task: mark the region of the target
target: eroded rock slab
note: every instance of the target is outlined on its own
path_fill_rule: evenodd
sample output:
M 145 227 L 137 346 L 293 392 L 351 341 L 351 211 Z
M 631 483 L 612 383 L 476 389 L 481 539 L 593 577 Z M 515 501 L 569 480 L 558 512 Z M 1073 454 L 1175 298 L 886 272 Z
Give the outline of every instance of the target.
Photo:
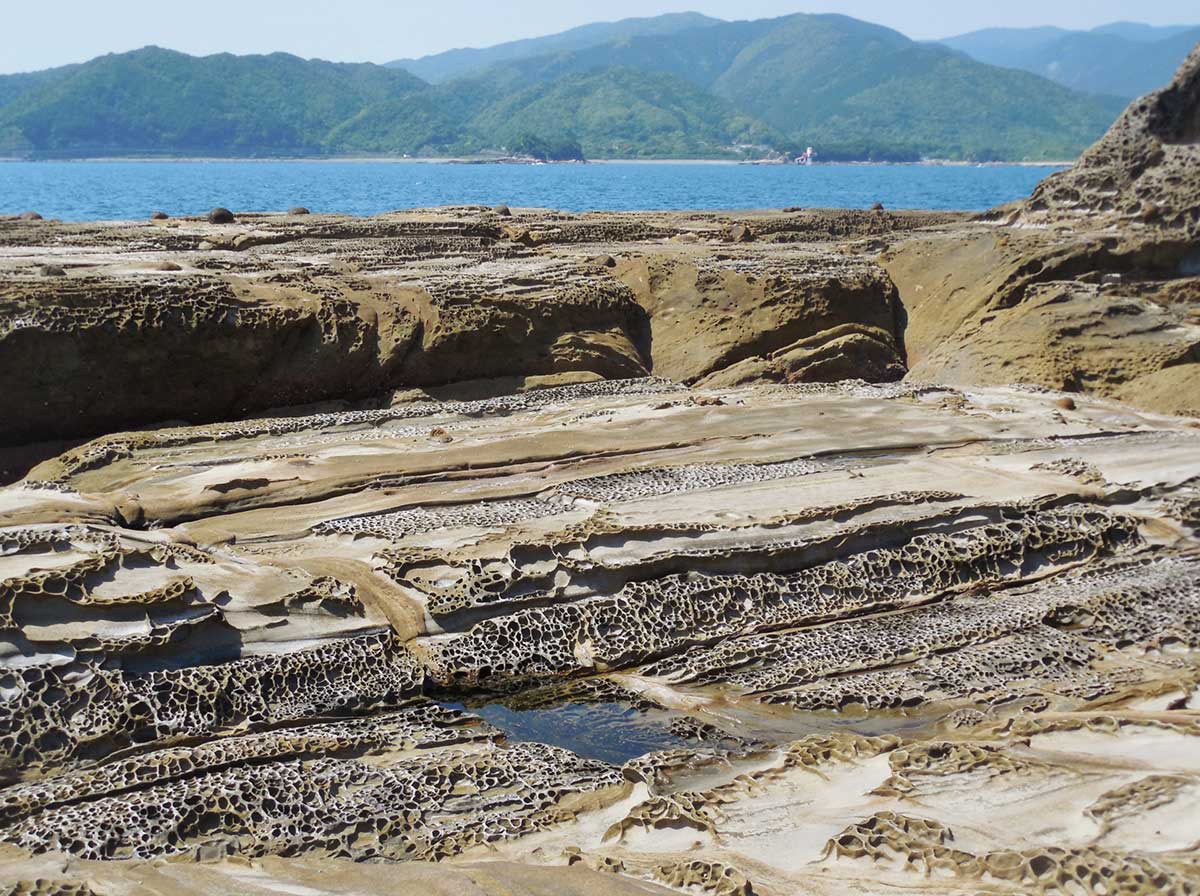
M 896 289 L 875 262 L 836 251 L 838 243 L 962 217 L 935 213 L 747 213 L 740 218 L 759 233 L 754 242 L 726 243 L 731 217 L 708 213 L 563 213 L 525 209 L 503 219 L 487 208 L 464 207 L 398 213 L 371 218 L 238 215 L 239 224 L 217 225 L 200 220 L 82 225 L 0 219 L 0 379 L 8 385 L 0 399 L 5 444 L 86 436 L 165 421 L 208 422 L 280 407 L 330 401 L 376 400 L 388 390 L 490 380 L 492 393 L 511 390 L 512 381 L 533 377 L 622 379 L 652 373 L 686 381 L 724 373 L 726 380 L 826 381 L 850 376 L 875 381 L 899 379 L 905 369 Z M 50 281 L 39 274 L 47 262 L 61 267 L 67 276 Z
M 1189 421 L 1034 389 L 958 389 L 858 382 L 701 388 L 648 378 L 553 387 L 493 398 L 415 403 L 104 436 L 51 460 L 0 493 L 3 650 L 0 824 L 9 878 L 128 892 L 344 887 L 379 893 L 393 881 L 362 860 L 410 863 L 394 880 L 422 880 L 423 862 L 440 861 L 481 892 L 700 892 L 777 894 L 990 889 L 995 892 L 1193 892 L 1197 884 L 1195 698 L 1200 681 L 1200 451 Z
M 1028 200 L 997 210 L 978 223 L 895 241 L 879 259 L 899 288 L 907 317 L 905 341 L 909 354 L 909 380 L 992 385 L 1028 382 L 1052 388 L 1116 398 L 1154 410 L 1200 416 L 1200 130 L 1200 46 L 1189 55 L 1171 85 L 1133 103 L 1110 131 L 1069 169 L 1047 178 Z

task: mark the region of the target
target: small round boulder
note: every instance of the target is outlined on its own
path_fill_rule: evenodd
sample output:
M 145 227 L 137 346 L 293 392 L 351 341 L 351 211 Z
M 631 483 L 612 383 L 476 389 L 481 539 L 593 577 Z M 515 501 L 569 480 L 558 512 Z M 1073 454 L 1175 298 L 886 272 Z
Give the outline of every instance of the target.
M 511 209 L 506 205 L 503 204 L 492 207 L 492 211 L 499 216 L 504 217 L 510 217 L 512 214 Z
M 1075 410 L 1077 406 L 1075 400 L 1069 396 L 1065 396 L 1055 400 L 1055 405 L 1059 408 L 1065 410 Z
M 301 206 L 297 206 L 288 210 L 287 214 L 291 216 L 304 216 L 312 214 L 309 209 Z
M 211 224 L 226 224 L 235 223 L 236 219 L 232 212 L 228 208 L 218 207 L 213 209 L 208 213 L 207 220 Z
M 20 220 L 33 221 L 38 221 L 43 220 L 43 216 L 35 211 L 26 211 L 20 215 Z
M 726 228 L 724 236 L 727 241 L 735 243 L 741 243 L 753 241 L 755 236 L 752 230 L 747 224 L 734 224 Z
M 66 277 L 66 272 L 61 266 L 50 264 L 45 264 L 40 266 L 40 272 L 43 277 Z
M 170 217 L 164 212 L 160 210 L 153 212 L 150 216 L 150 220 L 166 220 Z

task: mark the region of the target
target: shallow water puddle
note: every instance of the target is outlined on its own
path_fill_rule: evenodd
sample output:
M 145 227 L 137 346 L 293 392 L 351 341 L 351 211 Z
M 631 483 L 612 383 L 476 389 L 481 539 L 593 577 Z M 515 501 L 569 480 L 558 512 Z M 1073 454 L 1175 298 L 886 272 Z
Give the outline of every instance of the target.
M 651 751 L 696 746 L 696 742 L 672 732 L 669 727 L 674 715 L 666 712 L 642 711 L 622 702 L 568 703 L 533 709 L 515 709 L 500 703 L 472 705 L 442 701 L 445 707 L 471 712 L 504 731 L 512 741 L 531 741 L 562 747 L 582 756 L 618 765 Z
M 884 712 L 868 714 L 796 711 L 782 711 L 768 706 L 750 708 L 742 704 L 723 704 L 716 712 L 703 710 L 693 714 L 670 710 L 638 708 L 624 701 L 569 701 L 532 708 L 516 708 L 501 702 L 465 703 L 442 700 L 437 702 L 448 708 L 473 713 L 505 732 L 510 741 L 543 743 L 565 748 L 579 755 L 619 765 L 652 751 L 706 746 L 719 749 L 752 746 L 770 747 L 788 743 L 807 735 L 846 730 L 865 735 L 896 734 L 909 737 L 927 730 L 941 715 Z

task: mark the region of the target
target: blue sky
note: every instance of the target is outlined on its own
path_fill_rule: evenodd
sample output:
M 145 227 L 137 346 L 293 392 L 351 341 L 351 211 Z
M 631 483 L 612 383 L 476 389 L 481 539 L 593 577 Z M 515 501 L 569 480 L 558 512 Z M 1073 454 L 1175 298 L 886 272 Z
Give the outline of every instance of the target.
M 6 2 L 0 39 L 0 72 L 25 71 L 84 60 L 106 52 L 122 52 L 152 43 L 197 54 L 227 51 L 238 53 L 281 51 L 342 61 L 384 61 L 462 46 L 480 46 L 558 31 L 592 21 L 688 10 L 728 19 L 760 18 L 798 12 L 839 12 L 893 27 L 917 39 L 934 39 L 988 26 L 1028 26 L 1045 24 L 1086 28 L 1118 19 L 1162 24 L 1200 24 L 1200 4 L 1195 0 L 1052 0 L 827 0 L 815 4 L 790 0 L 544 0 L 444 0 L 413 2 L 388 0 L 42 0 Z

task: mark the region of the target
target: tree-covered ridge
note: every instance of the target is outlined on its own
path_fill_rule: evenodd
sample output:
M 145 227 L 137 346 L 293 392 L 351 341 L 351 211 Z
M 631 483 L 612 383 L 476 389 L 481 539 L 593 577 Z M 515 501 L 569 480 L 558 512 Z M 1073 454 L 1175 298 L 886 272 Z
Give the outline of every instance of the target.
M 498 63 L 548 54 L 600 46 L 638 36 L 661 35 L 717 24 L 721 21 L 692 11 L 645 18 L 632 18 L 611 22 L 597 22 L 581 26 L 556 34 L 508 42 L 485 48 L 460 48 L 415 59 L 403 59 L 388 63 L 390 67 L 404 68 L 432 84 L 442 83 L 471 75 Z
M 134 52 L 100 57 L 25 93 L 0 111 L 0 132 L 17 129 L 30 149 L 51 153 L 66 152 L 86 155 L 116 152 L 177 153 L 200 152 L 281 154 L 323 151 L 328 133 L 358 110 L 426 87 L 412 74 L 368 64 L 340 64 L 303 59 L 283 53 L 266 56 L 217 55 L 200 58 L 152 46 Z
M 440 156 L 517 152 L 535 145 L 535 155 L 559 155 L 572 148 L 591 158 L 754 158 L 816 146 L 820 159 L 915 159 L 1040 160 L 1072 157 L 1102 134 L 1124 105 L 1114 98 L 1085 95 L 1031 74 L 987 65 L 945 47 L 917 43 L 889 29 L 837 15 L 795 15 L 778 19 L 650 28 L 605 44 L 512 59 L 442 84 L 430 84 L 399 68 L 331 63 L 286 55 L 197 57 L 155 48 L 98 58 L 80 66 L 0 78 L 0 154 L 36 156 L 170 155 L 271 156 L 370 154 Z
M 564 133 L 579 141 L 588 157 L 613 158 L 649 157 L 672 158 L 704 158 L 729 154 L 731 147 L 780 145 L 785 139 L 751 116 L 741 114 L 732 105 L 672 76 L 622 68 L 611 68 L 566 76 L 509 94 L 488 105 L 473 121 L 480 132 L 494 134 L 505 146 L 512 146 L 518 135 Z
M 840 16 L 796 16 L 746 48 L 713 87 L 715 92 L 773 125 L 822 148 L 825 157 L 856 158 L 934 157 L 956 159 L 1060 159 L 1074 156 L 1106 130 L 1125 105 L 1109 98 L 1087 98 L 1027 73 L 985 66 L 942 47 L 918 44 L 893 31 Z
M 606 65 L 674 75 L 720 97 L 745 116 L 759 121 L 781 149 L 816 145 L 824 158 L 901 160 L 928 157 L 983 160 L 1060 159 L 1074 156 L 1101 135 L 1125 105 L 1111 97 L 1087 97 L 1029 74 L 981 64 L 943 47 L 916 43 L 896 31 L 840 15 L 795 15 L 778 19 L 730 23 L 653 38 L 637 38 L 602 47 L 517 61 L 489 69 L 486 76 L 502 84 L 551 81 Z

